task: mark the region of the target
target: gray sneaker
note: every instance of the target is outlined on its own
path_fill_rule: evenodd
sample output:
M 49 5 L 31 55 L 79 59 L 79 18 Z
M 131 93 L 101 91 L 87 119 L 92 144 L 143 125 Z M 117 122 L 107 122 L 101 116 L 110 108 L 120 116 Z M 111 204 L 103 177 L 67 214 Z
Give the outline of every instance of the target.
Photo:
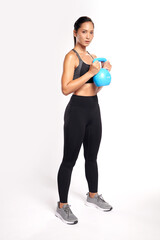
M 78 219 L 72 212 L 70 208 L 71 205 L 67 204 L 64 204 L 62 208 L 59 208 L 59 200 L 57 203 L 56 213 L 55 211 L 55 216 L 60 218 L 64 223 L 70 224 L 72 225 L 78 223 Z
M 98 194 L 97 192 L 93 198 L 92 199 L 89 195 L 89 191 L 86 195 L 88 195 L 86 200 L 85 205 L 92 207 L 92 206 L 98 208 L 100 210 L 105 211 L 109 211 L 113 209 L 114 208 L 103 199 L 102 194 L 98 195 Z

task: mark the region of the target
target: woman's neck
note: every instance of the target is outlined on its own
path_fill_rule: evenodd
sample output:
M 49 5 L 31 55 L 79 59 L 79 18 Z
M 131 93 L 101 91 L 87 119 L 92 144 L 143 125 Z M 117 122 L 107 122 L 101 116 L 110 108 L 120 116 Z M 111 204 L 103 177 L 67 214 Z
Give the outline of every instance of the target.
M 87 51 L 86 52 L 86 47 L 79 44 L 75 44 L 77 45 L 74 47 L 76 51 L 77 49 L 79 53 L 86 53 Z

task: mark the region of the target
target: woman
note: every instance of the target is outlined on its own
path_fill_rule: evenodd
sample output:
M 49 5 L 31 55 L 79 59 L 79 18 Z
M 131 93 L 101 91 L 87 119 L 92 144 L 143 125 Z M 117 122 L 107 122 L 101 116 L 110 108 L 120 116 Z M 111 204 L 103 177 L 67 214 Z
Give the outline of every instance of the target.
M 89 53 L 86 48 L 92 40 L 94 35 L 94 22 L 88 17 L 84 16 L 79 18 L 75 23 L 73 32 L 74 36 L 74 49 L 67 53 L 64 60 L 62 79 L 62 91 L 64 95 L 67 95 L 73 93 L 65 110 L 64 117 L 64 146 L 63 159 L 59 169 L 57 177 L 59 194 L 60 200 L 57 204 L 56 215 L 58 217 L 64 222 L 68 224 L 74 224 L 78 222 L 78 218 L 73 214 L 67 201 L 72 171 L 77 159 L 82 143 L 84 148 L 85 168 L 85 173 L 88 184 L 89 191 L 87 194 L 86 205 L 90 206 L 94 206 L 103 211 L 108 211 L 112 209 L 111 205 L 108 204 L 98 192 L 98 177 L 97 156 L 101 139 L 102 128 L 100 111 L 97 94 L 102 88 L 95 85 L 93 81 L 93 76 L 98 73 L 101 67 L 99 61 L 92 62 L 97 56 Z M 102 63 L 102 66 L 110 71 L 112 66 L 109 61 Z

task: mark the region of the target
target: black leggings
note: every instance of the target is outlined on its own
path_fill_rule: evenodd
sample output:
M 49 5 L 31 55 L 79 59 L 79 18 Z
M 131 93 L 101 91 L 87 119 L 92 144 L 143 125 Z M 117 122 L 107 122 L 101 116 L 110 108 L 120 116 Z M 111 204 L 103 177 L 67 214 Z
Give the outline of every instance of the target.
M 69 187 L 70 185 L 72 171 L 77 159 L 82 143 L 84 148 L 85 168 L 85 175 L 88 183 L 88 187 L 90 192 L 98 192 L 98 175 L 97 156 L 100 144 L 102 131 L 101 117 L 99 104 L 97 95 L 91 96 L 81 96 L 72 94 L 69 102 L 66 107 L 64 114 L 64 138 L 63 159 L 59 168 L 57 178 L 59 195 L 61 203 L 67 203 Z

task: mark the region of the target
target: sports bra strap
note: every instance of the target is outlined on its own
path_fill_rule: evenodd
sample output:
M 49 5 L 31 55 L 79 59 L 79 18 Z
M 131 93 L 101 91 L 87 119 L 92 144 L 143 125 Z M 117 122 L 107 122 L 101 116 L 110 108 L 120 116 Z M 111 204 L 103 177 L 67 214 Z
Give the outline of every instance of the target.
M 81 60 L 81 58 L 77 51 L 74 49 L 72 49 L 77 55 L 80 60 Z M 94 59 L 91 54 L 87 51 L 90 56 Z
M 72 49 L 77 55 L 79 59 L 80 61 L 81 59 L 78 53 L 75 49 Z
M 94 59 L 91 54 L 87 51 L 90 56 Z

